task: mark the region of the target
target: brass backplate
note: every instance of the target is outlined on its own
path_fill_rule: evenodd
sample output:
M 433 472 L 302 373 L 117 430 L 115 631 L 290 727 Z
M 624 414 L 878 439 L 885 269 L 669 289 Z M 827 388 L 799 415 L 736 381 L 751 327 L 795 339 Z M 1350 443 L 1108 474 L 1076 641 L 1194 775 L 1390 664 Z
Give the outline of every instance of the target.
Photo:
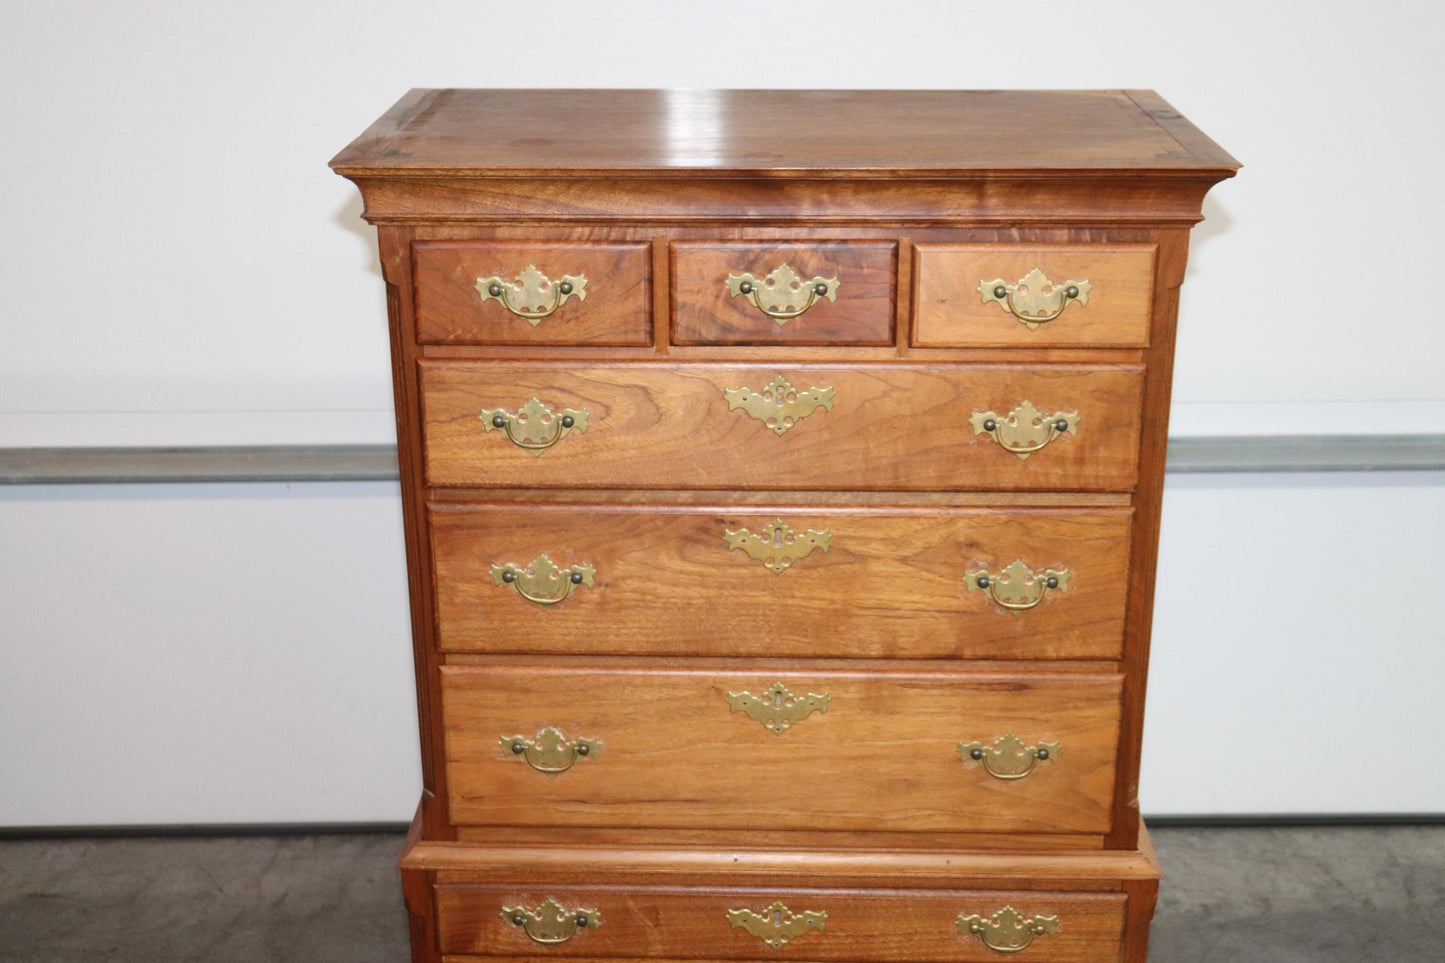
M 966 573 L 964 577 L 967 591 L 983 590 L 999 606 L 1012 611 L 1024 611 L 1035 607 L 1041 603 L 1049 591 L 1067 589 L 1071 573 L 1066 569 L 1047 569 L 1036 574 L 1022 560 L 1018 559 L 997 573 L 981 570 Z
M 530 263 L 527 268 L 519 272 L 513 282 L 497 276 L 478 278 L 475 287 L 481 296 L 481 301 L 497 300 L 509 311 L 534 327 L 554 312 L 570 298 L 576 297 L 578 301 L 585 301 L 587 280 L 586 275 L 565 275 L 554 282 Z
M 823 298 L 831 302 L 836 301 L 839 282 L 838 277 L 826 278 L 819 276 L 804 280 L 786 262 L 760 279 L 751 273 L 729 274 L 725 284 L 731 297 L 744 296 L 761 311 L 781 326 L 802 314 Z
M 981 281 L 978 288 L 984 304 L 997 302 L 1031 330 L 1036 330 L 1041 324 L 1057 319 L 1070 304 L 1076 302 L 1083 306 L 1087 305 L 1092 286 L 1089 281 L 1069 279 L 1061 284 L 1055 284 L 1037 267 L 1016 282 L 1007 282 L 1002 278 Z
M 957 750 L 966 762 L 970 760 L 977 761 L 991 775 L 1001 780 L 1010 781 L 1021 779 L 1033 772 L 1039 762 L 1057 759 L 1061 750 L 1061 742 L 1039 742 L 1031 747 L 1013 732 L 997 739 L 993 746 L 987 746 L 981 742 L 958 743 Z
M 539 453 L 551 447 L 572 430 L 585 434 L 588 428 L 589 413 L 587 409 L 565 408 L 555 412 L 534 396 L 514 413 L 502 408 L 482 410 L 480 417 L 487 432 L 498 430 L 504 431 L 508 439 L 519 448 Z
M 522 598 L 539 605 L 548 606 L 556 604 L 567 598 L 576 585 L 594 586 L 595 568 L 589 565 L 576 564 L 565 567 L 557 566 L 545 552 L 524 566 L 509 562 L 491 565 L 490 572 L 495 585 L 511 585 Z
M 1013 953 L 1021 951 L 1030 945 L 1037 936 L 1052 935 L 1057 931 L 1059 921 L 1057 916 L 1025 917 L 1011 906 L 1006 906 L 990 917 L 960 914 L 956 921 L 959 931 L 966 935 L 977 935 L 982 942 L 991 949 L 1001 953 Z
M 1003 448 L 1022 459 L 1026 459 L 1063 435 L 1076 433 L 1080 415 L 1075 411 L 1060 411 L 1050 414 L 1041 413 L 1030 401 L 1026 400 L 1006 415 L 1001 415 L 991 410 L 974 412 L 969 420 L 976 434 L 988 435 Z
M 598 928 L 601 924 L 600 913 L 594 908 L 567 909 L 554 899 L 550 898 L 534 911 L 521 906 L 502 906 L 501 916 L 512 926 L 521 927 L 532 941 L 546 945 L 555 945 L 567 942 L 579 931 Z
M 826 693 L 795 696 L 780 682 L 776 682 L 759 696 L 747 691 L 727 694 L 727 700 L 733 712 L 742 712 L 775 734 L 780 735 L 813 713 L 827 713 L 831 697 Z
M 540 731 L 533 740 L 520 735 L 502 736 L 499 741 L 502 749 L 509 754 L 520 756 L 534 769 L 548 775 L 556 775 L 568 770 L 583 758 L 594 758 L 600 754 L 601 744 L 599 740 L 591 738 L 567 739 L 558 729 L 549 726 Z

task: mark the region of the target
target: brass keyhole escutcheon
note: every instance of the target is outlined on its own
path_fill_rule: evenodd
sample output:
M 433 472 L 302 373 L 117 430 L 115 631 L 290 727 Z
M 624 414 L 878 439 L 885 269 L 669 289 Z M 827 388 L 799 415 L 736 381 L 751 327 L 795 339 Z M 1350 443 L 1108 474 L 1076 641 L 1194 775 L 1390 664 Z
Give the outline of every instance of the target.
M 749 416 L 763 423 L 768 429 L 781 436 L 819 408 L 829 412 L 833 408 L 835 389 L 831 387 L 811 387 L 806 390 L 797 389 L 782 376 L 778 376 L 764 388 L 756 390 L 745 387 L 723 390 L 730 411 L 741 409 Z
M 772 904 L 760 913 L 747 909 L 728 910 L 727 917 L 731 928 L 741 928 L 777 950 L 803 935 L 811 928 L 823 933 L 828 916 L 826 912 L 807 911 L 795 914 L 779 901 Z
M 830 549 L 831 530 L 810 530 L 798 533 L 779 518 L 755 534 L 745 528 L 734 531 L 724 530 L 724 538 L 729 550 L 741 550 L 754 559 L 762 562 L 776 574 L 780 574 L 790 568 L 796 561 L 810 555 L 816 548 L 826 553 Z
M 814 713 L 827 713 L 830 700 L 829 694 L 808 693 L 804 695 L 795 695 L 780 682 L 776 682 L 759 696 L 748 691 L 727 693 L 727 700 L 732 712 L 742 712 L 749 718 L 760 723 L 776 735 L 781 735 L 797 723 Z

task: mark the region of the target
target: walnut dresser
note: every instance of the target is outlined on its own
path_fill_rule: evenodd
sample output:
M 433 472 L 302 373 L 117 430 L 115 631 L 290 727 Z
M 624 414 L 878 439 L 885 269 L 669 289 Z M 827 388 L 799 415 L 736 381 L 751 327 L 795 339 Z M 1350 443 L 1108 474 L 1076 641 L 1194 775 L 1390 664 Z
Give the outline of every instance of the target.
M 811 961 L 1144 960 L 1159 878 L 1136 801 L 1176 311 L 1189 237 L 1207 190 L 1239 165 L 1153 92 L 535 91 L 412 91 L 331 162 L 359 187 L 378 235 L 390 315 L 425 791 L 401 864 L 415 960 L 807 960 Z

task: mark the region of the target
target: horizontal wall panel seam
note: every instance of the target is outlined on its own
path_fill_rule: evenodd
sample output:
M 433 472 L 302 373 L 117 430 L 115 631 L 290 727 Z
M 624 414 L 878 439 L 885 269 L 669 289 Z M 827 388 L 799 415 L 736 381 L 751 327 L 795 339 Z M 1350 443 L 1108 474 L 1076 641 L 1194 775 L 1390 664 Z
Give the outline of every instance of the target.
M 70 484 L 397 481 L 398 475 L 396 449 L 388 445 L 0 448 L 0 485 Z M 1445 435 L 1411 436 L 1316 436 L 1292 435 L 1183 437 L 1170 439 L 1167 472 L 1174 474 L 1213 473 L 1445 471 Z

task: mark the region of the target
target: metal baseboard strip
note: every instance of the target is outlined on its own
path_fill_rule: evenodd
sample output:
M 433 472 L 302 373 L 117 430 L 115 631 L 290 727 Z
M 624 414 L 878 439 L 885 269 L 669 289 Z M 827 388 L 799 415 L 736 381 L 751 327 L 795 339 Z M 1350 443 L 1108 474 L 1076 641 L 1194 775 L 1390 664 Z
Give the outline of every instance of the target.
M 407 822 L 325 822 L 315 823 L 92 825 L 0 827 L 0 841 L 111 838 L 192 838 L 325 835 L 405 835 L 409 827 Z M 1145 822 L 1152 829 L 1323 828 L 1445 826 L 1445 813 L 1346 813 L 1339 814 L 1145 815 Z
M 0 484 L 21 485 L 393 481 L 399 479 L 395 447 L 388 445 L 339 445 L 279 446 L 0 448 Z M 1169 444 L 1167 471 L 1175 474 L 1224 473 L 1445 471 L 1445 435 L 1411 436 L 1296 436 L 1232 436 L 1172 438 Z

